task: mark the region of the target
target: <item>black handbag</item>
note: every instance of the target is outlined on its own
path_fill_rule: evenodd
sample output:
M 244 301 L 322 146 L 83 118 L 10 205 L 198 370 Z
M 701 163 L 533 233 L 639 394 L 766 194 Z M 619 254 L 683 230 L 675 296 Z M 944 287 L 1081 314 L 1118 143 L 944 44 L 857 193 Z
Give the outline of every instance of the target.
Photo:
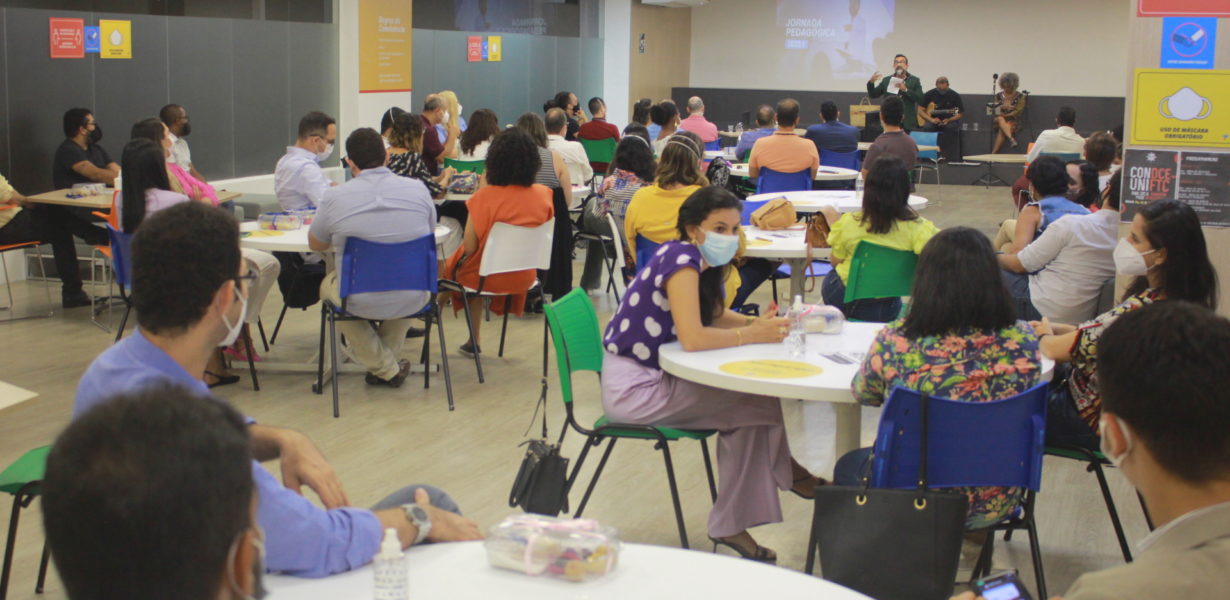
M 528 446 L 510 492 L 509 507 L 521 507 L 525 512 L 553 516 L 569 511 L 568 500 L 568 469 L 569 459 L 560 455 L 560 443 L 563 437 L 555 444 L 549 443 L 546 415 L 547 382 L 543 376 L 541 393 L 535 412 L 542 409 L 542 439 L 530 439 L 518 446 Z
M 817 547 L 824 578 L 880 600 L 946 600 L 952 595 L 964 532 L 968 498 L 963 492 L 927 490 L 927 436 L 929 395 L 923 394 L 920 405 L 922 436 L 918 486 L 915 490 L 871 489 L 869 475 L 860 486 L 823 486 L 816 490 L 814 519 L 807 559 L 807 572 L 811 573 Z

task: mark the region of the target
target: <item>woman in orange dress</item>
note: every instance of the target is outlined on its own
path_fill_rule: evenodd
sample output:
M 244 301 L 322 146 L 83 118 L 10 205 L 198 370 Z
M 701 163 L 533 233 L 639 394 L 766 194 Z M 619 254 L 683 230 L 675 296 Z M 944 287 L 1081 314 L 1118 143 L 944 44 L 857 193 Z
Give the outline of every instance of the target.
M 494 138 L 488 150 L 485 173 L 487 185 L 479 189 L 466 203 L 469 215 L 464 232 L 463 243 L 448 260 L 443 271 L 446 277 L 471 289 L 479 287 L 479 269 L 488 235 L 496 222 L 525 227 L 538 227 L 554 217 L 552 189 L 533 183 L 541 165 L 537 146 L 532 138 L 522 130 L 514 128 L 503 131 Z M 483 291 L 511 294 L 492 303 L 491 310 L 501 315 L 508 309 L 518 316 L 523 313 L 526 293 L 538 274 L 532 269 L 488 276 L 483 283 Z M 482 310 L 482 298 L 474 297 L 469 300 L 473 339 L 460 347 L 461 353 L 470 356 L 480 352 L 479 337 Z M 461 310 L 463 298 L 459 295 L 453 295 L 454 310 Z

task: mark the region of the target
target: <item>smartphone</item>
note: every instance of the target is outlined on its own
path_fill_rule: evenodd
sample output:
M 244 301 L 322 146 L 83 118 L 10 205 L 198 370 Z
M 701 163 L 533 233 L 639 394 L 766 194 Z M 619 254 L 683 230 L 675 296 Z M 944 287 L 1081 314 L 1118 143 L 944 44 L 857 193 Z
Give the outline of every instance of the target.
M 1020 582 L 1014 572 L 1006 572 L 975 581 L 972 588 L 978 595 L 986 600 L 1033 600 L 1028 592 Z

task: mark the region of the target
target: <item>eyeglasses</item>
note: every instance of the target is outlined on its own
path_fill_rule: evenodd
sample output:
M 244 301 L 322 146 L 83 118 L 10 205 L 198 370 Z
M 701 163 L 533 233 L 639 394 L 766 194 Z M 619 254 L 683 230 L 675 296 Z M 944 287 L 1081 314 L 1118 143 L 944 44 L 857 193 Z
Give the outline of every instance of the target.
M 232 278 L 237 284 L 244 285 L 245 283 L 250 286 L 257 280 L 258 276 L 255 272 L 249 271 L 243 275 Z

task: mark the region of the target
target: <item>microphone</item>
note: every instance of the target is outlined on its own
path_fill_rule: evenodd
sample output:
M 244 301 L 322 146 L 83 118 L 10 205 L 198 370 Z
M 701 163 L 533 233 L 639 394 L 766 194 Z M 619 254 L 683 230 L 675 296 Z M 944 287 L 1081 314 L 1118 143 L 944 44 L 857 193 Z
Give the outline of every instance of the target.
M 998 79 L 999 75 L 1000 74 L 996 73 L 994 74 L 993 75 L 993 79 L 996 80 Z

